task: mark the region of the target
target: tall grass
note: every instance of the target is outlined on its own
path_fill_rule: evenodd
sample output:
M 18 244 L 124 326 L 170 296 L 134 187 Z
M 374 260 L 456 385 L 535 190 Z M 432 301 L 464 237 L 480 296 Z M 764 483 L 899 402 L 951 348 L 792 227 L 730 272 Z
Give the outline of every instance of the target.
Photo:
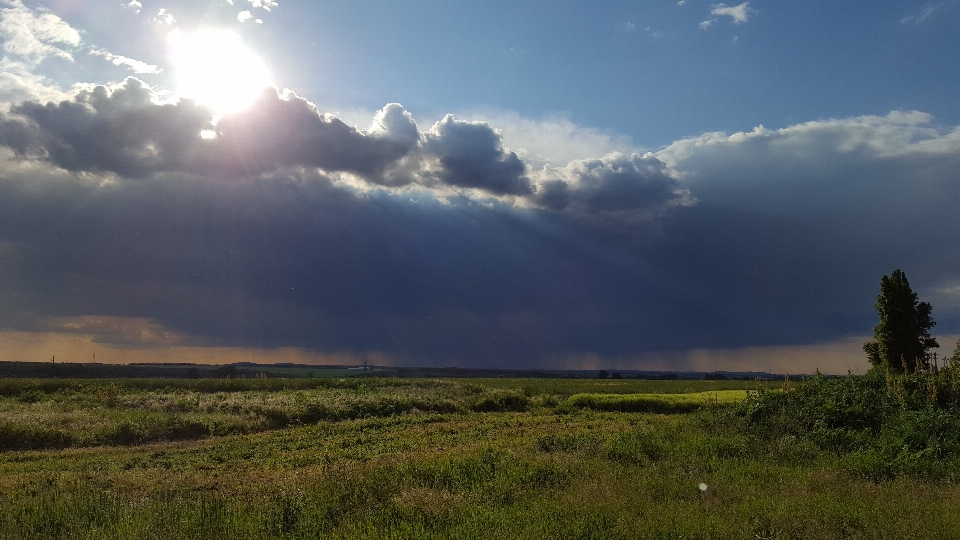
M 225 469 L 210 471 L 198 454 L 221 455 L 220 444 L 192 443 L 149 468 L 116 469 L 114 465 L 157 452 L 130 448 L 111 455 L 86 450 L 107 474 L 73 465 L 74 454 L 56 467 L 40 462 L 18 463 L 18 477 L 0 484 L 0 538 L 530 538 L 949 538 L 960 526 L 960 518 L 954 510 L 960 490 L 955 484 L 932 485 L 909 479 L 878 483 L 835 472 L 830 454 L 816 451 L 807 464 L 784 466 L 747 434 L 728 432 L 709 414 L 652 417 L 628 413 L 595 413 L 559 416 L 528 411 L 469 415 L 458 420 L 416 425 L 368 420 L 348 421 L 322 432 L 308 426 L 258 435 L 248 442 L 251 453 L 228 462 Z M 399 438 L 409 446 L 371 459 L 355 459 L 349 449 L 358 433 L 368 433 L 375 439 Z M 296 464 L 280 459 L 290 454 L 327 454 L 330 460 Z M 243 458 L 249 468 L 230 474 Z M 15 464 L 0 462 L 0 471 Z
M 0 400 L 0 450 L 27 450 L 104 445 L 129 445 L 257 432 L 300 425 L 411 414 L 523 411 L 531 404 L 530 398 L 520 392 L 445 381 L 379 380 L 325 380 L 306 389 L 297 388 L 304 379 L 274 382 L 270 380 L 196 380 L 168 381 L 64 381 L 48 387 L 37 381 L 20 381 L 15 385 L 6 380 L 8 393 L 15 389 L 20 393 Z M 242 388 L 229 391 L 223 388 Z
M 815 378 L 785 389 L 760 391 L 733 405 L 722 405 L 745 395 L 717 391 L 698 396 L 655 396 L 659 403 L 687 403 L 684 415 L 630 412 L 641 401 L 637 391 L 603 395 L 599 387 L 552 386 L 550 392 L 486 381 L 363 381 L 345 387 L 207 392 L 171 387 L 150 390 L 109 383 L 1 398 L 0 411 L 13 426 L 38 425 L 77 437 L 72 443 L 37 442 L 38 450 L 0 451 L 0 538 L 508 538 L 527 539 L 556 538 L 952 538 L 960 531 L 956 453 L 952 446 L 954 405 L 920 381 Z M 191 429 L 168 419 L 192 419 L 209 428 L 214 417 L 252 429 L 216 437 L 165 434 L 147 446 L 140 430 L 165 418 L 168 430 Z M 112 447 L 86 447 L 98 432 L 131 438 Z M 893 474 L 878 474 L 867 466 L 879 455 Z M 880 450 L 904 446 L 891 459 Z
M 586 408 L 603 411 L 626 412 L 681 413 L 697 410 L 704 407 L 724 405 L 739 402 L 747 396 L 747 390 L 720 390 L 720 391 L 677 394 L 575 394 L 566 401 L 567 406 L 575 408 Z

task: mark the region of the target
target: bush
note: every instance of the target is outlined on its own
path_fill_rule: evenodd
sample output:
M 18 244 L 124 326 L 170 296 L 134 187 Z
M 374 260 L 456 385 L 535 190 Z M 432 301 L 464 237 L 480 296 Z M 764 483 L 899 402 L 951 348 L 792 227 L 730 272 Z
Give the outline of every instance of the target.
M 960 473 L 956 466 L 960 450 L 960 406 L 955 388 L 956 373 L 945 370 L 937 374 L 889 375 L 872 372 L 866 375 L 829 378 L 817 375 L 798 386 L 780 391 L 762 391 L 752 394 L 735 408 L 735 413 L 746 420 L 749 431 L 755 438 L 773 441 L 788 438 L 811 441 L 820 449 L 846 456 L 845 461 L 849 469 L 875 480 L 890 479 L 902 474 L 914 476 L 948 476 Z
M 615 412 L 646 412 L 667 414 L 689 412 L 720 403 L 731 403 L 743 399 L 745 392 L 737 390 L 676 394 L 590 394 L 584 393 L 572 395 L 567 401 L 566 406 L 574 408 L 585 408 L 602 411 Z
M 5 423 L 0 423 L 0 451 L 45 449 L 54 448 L 67 448 L 75 443 L 74 437 L 69 433 L 60 430 L 48 428 L 41 426 L 28 426 Z
M 493 391 L 477 396 L 470 405 L 470 409 L 476 412 L 502 412 L 507 411 L 522 412 L 527 410 L 531 399 L 522 393 L 514 391 Z

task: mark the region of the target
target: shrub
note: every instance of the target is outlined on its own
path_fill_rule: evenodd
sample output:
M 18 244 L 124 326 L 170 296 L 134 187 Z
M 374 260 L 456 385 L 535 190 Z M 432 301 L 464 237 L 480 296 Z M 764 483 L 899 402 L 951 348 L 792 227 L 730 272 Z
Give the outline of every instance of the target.
M 762 391 L 752 394 L 735 408 L 735 413 L 746 420 L 749 431 L 755 438 L 773 441 L 788 438 L 811 441 L 820 449 L 846 456 L 845 461 L 849 469 L 875 480 L 889 479 L 901 474 L 942 476 L 955 474 L 956 456 L 960 455 L 960 406 L 952 386 L 955 373 L 908 375 L 888 375 L 871 372 L 864 376 L 828 377 L 817 375 L 796 387 L 779 391 Z
M 59 430 L 33 425 L 19 425 L 4 422 L 0 424 L 0 451 L 44 449 L 53 448 L 65 448 L 74 444 L 74 437 L 69 433 Z
M 469 408 L 476 412 L 502 412 L 506 411 L 521 412 L 528 410 L 530 402 L 530 398 L 520 392 L 512 391 L 499 390 L 485 393 L 480 395 L 474 399 Z
M 730 403 L 741 400 L 747 394 L 743 391 L 731 390 L 723 391 L 677 394 L 592 394 L 582 393 L 571 396 L 566 403 L 569 407 L 589 409 L 612 412 L 630 412 L 679 413 L 693 411 L 709 405 L 722 403 Z

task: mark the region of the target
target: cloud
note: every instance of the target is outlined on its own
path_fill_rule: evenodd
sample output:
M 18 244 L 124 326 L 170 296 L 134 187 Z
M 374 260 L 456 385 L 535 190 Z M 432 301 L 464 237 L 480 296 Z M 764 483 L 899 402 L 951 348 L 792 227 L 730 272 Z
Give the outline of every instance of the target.
M 249 0 L 253 8 L 262 8 L 270 12 L 272 7 L 278 7 L 278 3 L 273 0 Z
M 132 0 L 125 6 L 130 9 L 135 13 L 139 14 L 143 7 L 141 2 L 137 0 Z
M 908 25 L 917 26 L 947 6 L 946 3 L 929 3 L 924 5 L 922 9 L 918 12 L 903 18 L 900 22 L 901 24 Z
M 72 51 L 81 44 L 80 33 L 54 14 L 46 12 L 41 9 L 35 11 L 27 7 L 19 0 L 6 0 L 7 7 L 0 9 L 0 37 L 4 42 L 4 54 L 12 56 L 29 65 L 36 65 L 48 57 L 55 57 L 73 61 Z
M 200 131 L 212 128 L 210 112 L 189 101 L 182 101 L 177 104 L 158 105 L 156 95 L 138 80 L 132 78 L 113 90 L 101 86 L 80 93 L 71 101 L 42 105 L 35 102 L 27 102 L 10 108 L 13 116 L 0 122 L 0 143 L 11 147 L 21 156 L 45 159 L 69 171 L 111 172 L 124 176 L 139 178 L 159 171 L 183 168 L 193 161 L 192 148 L 200 139 Z
M 102 57 L 117 66 L 124 66 L 138 74 L 158 74 L 163 71 L 155 65 L 148 64 L 144 62 L 112 53 L 106 50 L 95 47 L 91 47 L 89 54 Z
M 712 26 L 715 21 L 716 23 L 716 19 L 710 19 L 712 20 L 707 20 L 700 22 L 698 26 L 700 28 L 699 29 L 703 30 L 707 29 Z
M 249 10 L 244 10 L 239 12 L 237 16 L 237 21 L 242 22 L 253 21 L 259 24 L 262 24 L 262 20 L 258 18 L 254 18 Z
M 516 154 L 502 149 L 501 134 L 486 123 L 459 121 L 452 115 L 447 115 L 433 126 L 426 136 L 425 150 L 439 159 L 442 168 L 438 174 L 441 181 L 452 186 L 482 189 L 495 194 L 528 195 L 532 193 L 532 187 L 526 175 L 526 167 Z
M 316 168 L 326 173 L 347 173 L 369 186 L 420 186 L 431 189 L 474 190 L 492 196 L 511 197 L 525 205 L 544 205 L 557 211 L 567 208 L 581 214 L 633 211 L 632 220 L 645 213 L 649 217 L 688 196 L 659 160 L 630 151 L 629 140 L 577 126 L 561 118 L 532 123 L 510 114 L 514 140 L 529 142 L 559 158 L 575 154 L 573 149 L 608 153 L 604 158 L 567 160 L 563 166 L 553 166 L 542 160 L 543 169 L 535 170 L 516 153 L 503 147 L 503 133 L 484 121 L 462 121 L 449 114 L 422 134 L 412 116 L 400 104 L 389 104 L 376 113 L 367 131 L 351 126 L 292 93 L 267 89 L 249 109 L 220 118 L 214 126 L 211 111 L 188 100 L 165 104 L 144 82 L 129 77 L 122 85 L 81 90 L 73 99 L 44 105 L 32 101 L 13 107 L 9 116 L 0 122 L 0 141 L 22 157 L 41 159 L 72 172 L 107 172 L 134 179 L 175 172 L 222 178 L 254 177 L 290 167 Z M 537 194 L 534 178 L 544 191 Z M 630 154 L 616 153 L 620 147 Z
M 718 133 L 677 141 L 655 154 L 672 168 L 699 202 L 695 207 L 678 210 L 665 218 L 664 231 L 688 253 L 699 253 L 688 266 L 678 267 L 678 276 L 701 285 L 717 305 L 753 305 L 758 312 L 741 311 L 743 330 L 764 327 L 786 339 L 790 328 L 799 332 L 788 339 L 811 339 L 813 334 L 841 336 L 843 332 L 867 331 L 875 322 L 871 307 L 879 276 L 902 267 L 924 291 L 955 279 L 960 250 L 942 247 L 960 240 L 955 218 L 948 202 L 960 197 L 960 185 L 950 180 L 960 163 L 960 130 L 938 128 L 925 113 L 896 111 L 884 116 L 868 116 L 808 122 L 775 130 L 759 127 L 748 133 Z M 940 305 L 943 329 L 957 328 L 958 310 Z M 778 320 L 769 326 L 760 319 Z
M 416 127 L 412 118 L 398 105 L 388 105 L 380 118 L 382 128 L 373 133 L 363 132 L 333 116 L 321 114 L 314 105 L 290 92 L 280 95 L 273 89 L 267 89 L 253 105 L 244 111 L 224 117 L 216 125 L 217 138 L 207 143 L 201 168 L 203 173 L 223 175 L 257 174 L 288 166 L 308 166 L 317 167 L 329 172 L 340 171 L 354 173 L 376 184 L 384 181 L 383 172 L 416 148 L 417 141 L 409 136 Z
M 384 169 L 410 151 L 417 141 L 410 138 L 410 127 L 402 124 L 413 120 L 396 107 L 388 106 L 381 121 L 384 127 L 374 134 L 367 134 L 345 124 L 337 118 L 321 115 L 312 104 L 292 94 L 281 96 L 272 89 L 267 90 L 253 106 L 242 112 L 222 118 L 215 127 L 216 139 L 201 138 L 201 132 L 214 130 L 210 111 L 187 99 L 175 104 L 160 104 L 157 95 L 139 80 L 131 78 L 116 88 L 99 87 L 79 93 L 74 100 L 53 104 L 26 103 L 12 108 L 13 116 L 0 123 L 0 141 L 17 151 L 20 155 L 40 157 L 70 171 L 111 172 L 127 177 L 138 178 L 165 171 L 178 171 L 215 175 L 256 175 L 287 166 L 314 166 L 330 171 L 352 172 L 376 182 Z
M 500 133 L 503 145 L 509 147 L 532 168 L 539 169 L 545 165 L 562 166 L 576 159 L 588 159 L 616 152 L 625 154 L 644 153 L 643 149 L 634 144 L 629 137 L 606 130 L 578 125 L 565 116 L 550 116 L 538 119 L 524 117 L 515 112 L 492 109 L 465 112 L 464 115 L 497 127 Z
M 668 163 L 679 164 L 694 155 L 705 156 L 725 151 L 765 145 L 766 151 L 786 159 L 811 158 L 822 154 L 863 155 L 878 159 L 896 157 L 931 155 L 951 155 L 960 149 L 960 128 L 946 130 L 933 126 L 933 116 L 919 111 L 894 111 L 884 116 L 869 115 L 857 117 L 811 121 L 772 131 L 761 125 L 751 131 L 732 134 L 711 133 L 674 142 L 656 153 Z
M 154 321 L 142 318 L 85 315 L 77 317 L 55 317 L 42 320 L 40 326 L 42 330 L 61 333 L 90 335 L 94 344 L 105 344 L 139 348 L 166 347 L 181 345 L 181 336 L 168 330 Z
M 944 332 L 960 330 L 960 305 L 954 292 L 960 280 L 960 233 L 954 202 L 960 198 L 960 128 L 941 126 L 931 115 L 916 111 L 812 121 L 774 129 L 702 134 L 648 153 L 616 134 L 575 125 L 564 118 L 528 119 L 500 110 L 483 118 L 447 115 L 423 130 L 400 104 L 387 104 L 361 129 L 289 92 L 266 91 L 249 109 L 214 121 L 209 110 L 189 100 L 166 104 L 144 83 L 132 77 L 118 86 L 84 89 L 68 100 L 20 103 L 0 118 L 0 327 L 14 331 L 71 333 L 126 347 L 209 347 L 301 348 L 327 355 L 377 354 L 408 363 L 544 367 L 562 358 L 627 361 L 728 362 L 732 350 L 777 351 L 834 342 L 869 332 L 879 276 L 902 267 L 924 299 L 935 299 L 934 314 Z
M 71 97 L 68 93 L 45 77 L 35 74 L 29 65 L 6 58 L 0 58 L 0 111 L 7 112 L 11 106 L 24 101 L 37 101 L 41 102 L 60 101 Z
M 716 4 L 712 6 L 711 15 L 722 16 L 730 16 L 735 24 L 747 23 L 750 15 L 755 11 L 748 6 L 749 2 L 745 2 L 736 6 L 729 6 L 722 3 Z
M 625 156 L 619 153 L 611 153 L 601 158 L 586 160 L 574 160 L 565 167 L 558 169 L 546 168 L 539 174 L 544 190 L 538 201 L 548 208 L 573 210 L 584 213 L 611 213 L 630 212 L 634 217 L 642 215 L 642 210 L 662 210 L 666 204 L 692 204 L 687 190 L 681 186 L 666 164 L 652 154 Z
M 174 16 L 165 8 L 161 8 L 156 15 L 153 20 L 164 26 L 171 26 L 175 24 L 176 20 Z

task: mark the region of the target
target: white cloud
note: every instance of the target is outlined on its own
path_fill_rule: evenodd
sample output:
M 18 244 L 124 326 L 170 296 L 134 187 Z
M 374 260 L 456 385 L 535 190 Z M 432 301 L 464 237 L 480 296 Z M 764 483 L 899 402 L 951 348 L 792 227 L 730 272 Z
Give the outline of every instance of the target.
M 154 20 L 159 23 L 166 26 L 170 26 L 175 25 L 176 21 L 173 15 L 165 8 L 161 8 L 158 13 Z
M 274 0 L 249 0 L 252 6 L 256 8 L 262 8 L 270 12 L 272 7 L 278 7 L 278 3 Z
M 686 2 L 686 0 L 678 0 L 677 5 L 681 6 L 685 4 Z
M 924 21 L 946 6 L 946 3 L 938 3 L 934 4 L 927 4 L 918 12 L 903 18 L 900 22 L 901 24 L 917 26 Z
M 245 22 L 251 19 L 252 15 L 250 11 L 248 10 L 244 10 L 240 12 L 239 12 L 237 16 L 237 20 L 241 22 Z
M 932 126 L 934 118 L 929 114 L 917 111 L 894 111 L 884 116 L 872 115 L 848 118 L 811 121 L 775 130 L 768 129 L 761 125 L 748 132 L 729 134 L 717 132 L 676 141 L 657 152 L 658 157 L 673 166 L 678 166 L 695 156 L 727 154 L 732 159 L 743 159 L 735 155 L 744 149 L 762 146 L 765 157 L 786 160 L 805 159 L 816 160 L 823 155 L 847 155 L 856 154 L 874 159 L 885 158 L 960 154 L 960 126 L 946 131 Z
M 712 26 L 716 19 L 712 19 L 710 20 L 706 20 L 699 23 L 699 29 L 704 30 Z
M 712 6 L 711 14 L 719 16 L 728 16 L 732 18 L 734 23 L 738 24 L 747 22 L 749 17 L 753 10 L 748 7 L 749 2 L 745 2 L 736 6 L 729 6 L 722 3 L 716 4 Z
M 21 62 L 12 61 L 7 57 L 0 59 L 0 111 L 8 111 L 10 106 L 27 100 L 38 101 L 42 103 L 63 101 L 71 96 L 64 92 L 45 77 L 33 73 L 29 66 Z
M 129 8 L 138 14 L 142 9 L 142 3 L 137 0 L 131 0 L 125 7 Z
M 581 126 L 562 116 L 554 116 L 541 119 L 533 119 L 521 116 L 518 112 L 503 110 L 485 110 L 461 115 L 466 118 L 481 120 L 498 127 L 502 133 L 504 146 L 515 152 L 533 168 L 538 169 L 548 164 L 557 165 L 565 165 L 573 160 L 594 158 L 616 152 L 628 155 L 635 153 L 644 153 L 643 149 L 635 145 L 628 136 L 601 129 Z
M 144 62 L 112 53 L 106 50 L 95 47 L 90 48 L 89 55 L 100 56 L 117 66 L 124 66 L 139 74 L 158 74 L 163 71 L 155 65 L 148 64 Z
M 35 11 L 27 7 L 19 0 L 9 0 L 5 3 L 10 7 L 0 10 L 0 37 L 4 42 L 3 48 L 5 53 L 19 58 L 23 61 L 35 65 L 49 57 L 57 57 L 72 61 L 72 49 L 80 45 L 81 40 L 79 32 L 57 16 L 39 9 Z

